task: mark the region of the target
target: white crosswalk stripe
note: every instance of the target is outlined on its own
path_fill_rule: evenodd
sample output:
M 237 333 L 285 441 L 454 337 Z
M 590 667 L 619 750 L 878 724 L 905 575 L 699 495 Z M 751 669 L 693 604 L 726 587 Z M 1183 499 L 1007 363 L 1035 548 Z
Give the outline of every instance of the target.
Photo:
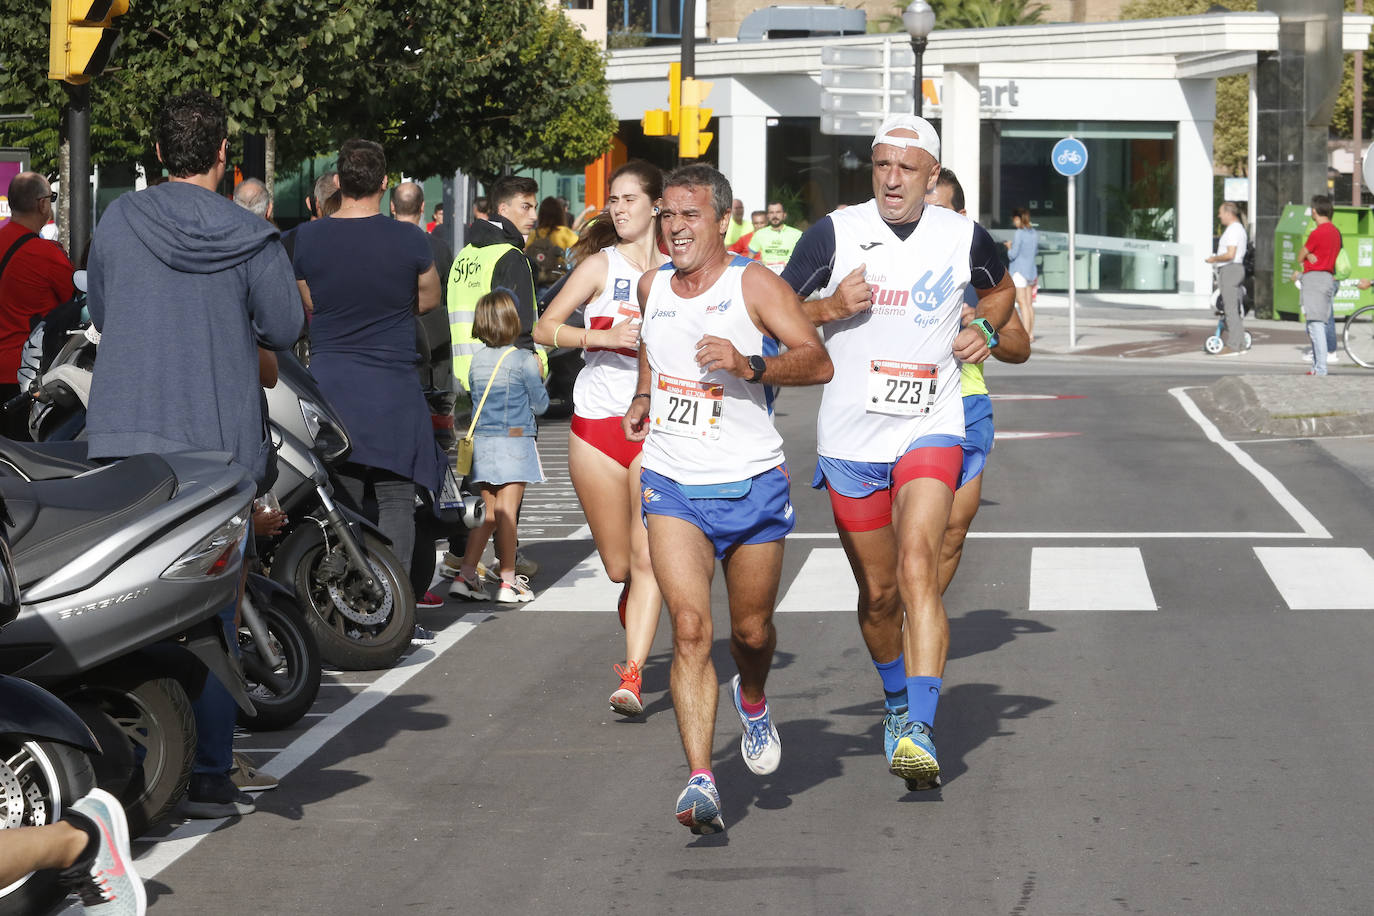
M 811 550 L 802 568 L 786 589 L 776 608 L 777 613 L 798 612 L 852 611 L 857 606 L 858 590 L 842 547 L 818 547 Z
M 1032 611 L 1123 611 L 1158 610 L 1139 548 L 1129 547 L 1097 548 L 1071 547 L 1035 547 L 1032 551 L 1028 608 Z
M 1295 610 L 1336 609 L 1374 610 L 1374 560 L 1364 549 L 1333 547 L 1257 547 L 1253 550 L 1289 608 Z

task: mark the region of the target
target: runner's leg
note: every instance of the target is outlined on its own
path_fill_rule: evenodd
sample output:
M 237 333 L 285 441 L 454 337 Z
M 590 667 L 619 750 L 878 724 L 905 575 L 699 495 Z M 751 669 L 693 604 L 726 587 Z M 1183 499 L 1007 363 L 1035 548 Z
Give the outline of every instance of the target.
M 654 573 L 663 591 L 673 628 L 673 656 L 670 679 L 671 693 L 687 763 L 691 770 L 709 770 L 719 688 L 715 668 L 710 655 L 713 636 L 710 591 L 715 564 L 715 554 L 711 542 L 699 528 L 684 519 L 652 514 L 648 518 L 648 537 Z
M 655 637 L 663 600 L 651 563 L 648 532 L 642 517 L 640 507 L 640 458 L 636 459 L 630 466 L 626 481 L 628 502 L 626 507 L 629 521 L 631 578 L 626 611 L 626 636 L 627 660 L 632 661 L 642 668 L 647 658 Z
M 903 649 L 902 635 L 904 612 L 896 577 L 897 545 L 891 524 L 871 531 L 857 532 L 839 531 L 839 536 L 858 586 L 859 594 L 857 611 L 861 634 L 874 662 L 881 664 L 890 662 L 901 656 Z
M 939 591 L 942 596 L 955 575 L 961 559 L 963 545 L 972 522 L 980 506 L 982 473 L 956 491 L 941 546 L 939 566 Z
M 637 518 L 639 511 L 638 487 L 636 486 L 627 506 L 626 471 L 619 463 L 579 437 L 570 433 L 568 443 L 568 459 L 570 475 L 604 568 L 612 582 L 623 583 L 630 572 L 630 531 L 623 521 L 632 510 Z
M 723 562 L 730 604 L 731 630 L 730 650 L 740 674 L 740 690 L 742 698 L 750 704 L 759 704 L 764 698 L 764 687 L 770 669 L 776 643 L 776 630 L 773 623 L 773 614 L 780 580 L 784 541 L 779 540 L 760 544 L 740 545 L 728 550 Z
M 908 482 L 898 490 L 893 502 L 893 526 L 898 542 L 897 571 L 898 585 L 906 611 L 906 630 L 904 634 L 904 651 L 908 677 L 942 677 L 948 649 L 949 629 L 939 590 L 938 559 L 953 500 L 953 492 L 941 481 L 930 478 L 917 478 Z

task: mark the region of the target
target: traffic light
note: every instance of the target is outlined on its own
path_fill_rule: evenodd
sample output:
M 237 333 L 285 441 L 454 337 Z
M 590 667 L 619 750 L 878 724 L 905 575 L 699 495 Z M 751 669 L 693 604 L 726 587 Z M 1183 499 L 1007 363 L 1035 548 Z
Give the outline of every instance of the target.
M 120 32 L 113 24 L 113 20 L 129 11 L 129 0 L 51 0 L 49 78 L 62 80 L 75 84 L 84 84 L 104 70 L 119 40 Z
M 679 158 L 698 158 L 704 154 L 709 147 L 713 134 L 704 130 L 709 123 L 713 110 L 701 107 L 713 87 L 713 82 L 689 78 L 682 80 L 679 140 Z
M 680 100 L 680 63 L 671 63 L 669 70 L 669 106 L 667 110 L 658 109 L 646 111 L 641 122 L 645 136 L 673 136 L 678 134 L 679 128 Z

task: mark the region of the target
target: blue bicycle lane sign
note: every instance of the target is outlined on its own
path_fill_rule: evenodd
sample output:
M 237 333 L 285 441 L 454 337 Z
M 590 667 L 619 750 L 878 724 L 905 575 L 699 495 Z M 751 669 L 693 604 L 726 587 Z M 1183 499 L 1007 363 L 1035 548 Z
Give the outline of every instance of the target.
M 1056 171 L 1062 175 L 1068 177 L 1076 176 L 1085 169 L 1088 159 L 1088 152 L 1085 145 L 1079 139 L 1068 137 L 1058 141 L 1053 148 L 1051 156 L 1052 164 Z

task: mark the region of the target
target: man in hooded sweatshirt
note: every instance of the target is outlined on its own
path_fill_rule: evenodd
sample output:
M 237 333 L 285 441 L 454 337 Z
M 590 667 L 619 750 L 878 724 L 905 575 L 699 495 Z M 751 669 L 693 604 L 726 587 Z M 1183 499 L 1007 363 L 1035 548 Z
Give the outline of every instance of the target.
M 89 310 L 102 339 L 92 381 L 87 424 L 90 457 L 97 458 L 202 450 L 224 451 L 262 483 L 270 447 L 261 407 L 258 349 L 285 350 L 296 341 L 305 317 L 294 275 L 276 228 L 216 192 L 227 165 L 227 118 L 222 104 L 201 90 L 166 99 L 156 121 L 157 154 L 171 176 L 167 182 L 114 200 L 95 229 L 88 260 Z M 239 792 L 230 777 L 235 706 L 227 691 L 211 676 L 196 703 L 198 744 L 186 811 L 194 816 L 221 817 L 254 811 L 251 797 Z M 168 339 L 178 342 L 175 358 L 168 358 Z M 234 608 L 221 614 L 232 627 Z

